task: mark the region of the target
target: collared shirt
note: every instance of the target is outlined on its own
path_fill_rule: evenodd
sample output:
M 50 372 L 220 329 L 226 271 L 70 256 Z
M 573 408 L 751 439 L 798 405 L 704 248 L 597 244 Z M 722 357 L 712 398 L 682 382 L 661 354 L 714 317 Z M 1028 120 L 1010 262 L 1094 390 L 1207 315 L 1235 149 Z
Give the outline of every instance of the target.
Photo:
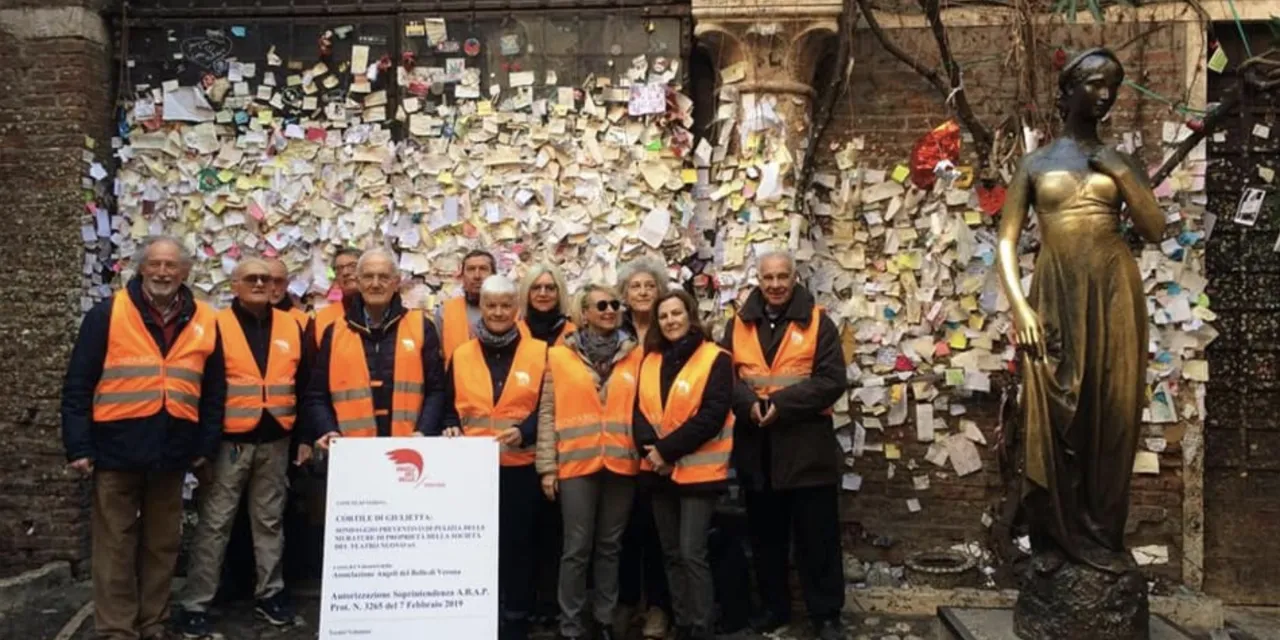
M 147 304 L 147 310 L 162 330 L 165 342 L 165 349 L 172 343 L 175 337 L 177 320 L 180 312 L 184 306 L 183 293 L 180 288 L 164 308 L 157 307 L 150 293 L 142 288 L 143 297 Z

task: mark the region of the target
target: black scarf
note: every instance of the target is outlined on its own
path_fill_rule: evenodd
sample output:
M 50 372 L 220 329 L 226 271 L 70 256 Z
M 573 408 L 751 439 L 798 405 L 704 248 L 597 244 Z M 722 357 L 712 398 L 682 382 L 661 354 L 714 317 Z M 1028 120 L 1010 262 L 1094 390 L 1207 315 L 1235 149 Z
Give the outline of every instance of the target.
M 512 344 L 519 336 L 519 331 L 513 326 L 502 334 L 494 334 L 487 328 L 483 322 L 479 322 L 473 327 L 477 338 L 483 346 L 498 349 L 504 348 Z
M 530 306 L 526 311 L 525 319 L 533 338 L 550 343 L 558 336 L 567 322 L 567 318 L 557 309 L 546 311 L 539 311 Z

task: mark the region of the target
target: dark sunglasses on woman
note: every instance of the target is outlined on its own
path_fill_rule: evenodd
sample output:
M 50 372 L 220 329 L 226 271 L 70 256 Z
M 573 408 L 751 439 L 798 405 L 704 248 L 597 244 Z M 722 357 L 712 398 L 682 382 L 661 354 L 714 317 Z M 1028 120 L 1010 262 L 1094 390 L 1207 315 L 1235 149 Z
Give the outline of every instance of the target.
M 620 300 L 601 300 L 597 301 L 596 308 L 599 312 L 603 312 L 610 308 L 615 311 L 619 310 L 621 306 Z

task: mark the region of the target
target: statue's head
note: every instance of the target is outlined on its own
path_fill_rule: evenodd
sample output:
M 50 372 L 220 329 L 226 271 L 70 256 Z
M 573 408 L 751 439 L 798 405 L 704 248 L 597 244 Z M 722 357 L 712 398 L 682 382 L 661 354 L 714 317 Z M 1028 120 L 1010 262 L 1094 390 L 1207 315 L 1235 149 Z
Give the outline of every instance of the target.
M 1081 118 L 1097 121 L 1106 115 L 1116 100 L 1117 92 L 1124 79 L 1124 69 L 1114 53 L 1104 48 L 1093 48 L 1081 52 L 1065 65 L 1059 75 L 1059 112 L 1064 119 Z

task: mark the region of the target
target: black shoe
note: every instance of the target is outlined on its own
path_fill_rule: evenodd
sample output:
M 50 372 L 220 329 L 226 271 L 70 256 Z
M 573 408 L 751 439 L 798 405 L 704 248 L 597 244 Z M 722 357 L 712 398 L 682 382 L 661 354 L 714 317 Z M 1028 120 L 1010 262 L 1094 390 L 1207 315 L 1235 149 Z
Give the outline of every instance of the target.
M 214 631 L 210 620 L 207 614 L 202 612 L 184 612 L 175 626 L 177 631 L 184 638 L 195 640 L 207 638 L 213 635 Z
M 274 626 L 287 626 L 295 623 L 295 612 L 282 595 L 277 595 L 270 598 L 257 601 L 255 608 L 255 615 Z
M 500 640 L 528 640 L 528 622 L 525 620 L 510 620 L 503 623 L 500 628 L 499 636 Z
M 769 611 L 767 611 L 762 614 L 751 619 L 749 623 L 752 630 L 758 633 L 770 633 L 790 623 L 789 618 Z
M 617 638 L 611 625 L 600 625 L 596 636 L 597 640 L 614 640 Z
M 839 620 L 823 620 L 815 624 L 817 636 L 819 640 L 844 640 L 844 631 Z

